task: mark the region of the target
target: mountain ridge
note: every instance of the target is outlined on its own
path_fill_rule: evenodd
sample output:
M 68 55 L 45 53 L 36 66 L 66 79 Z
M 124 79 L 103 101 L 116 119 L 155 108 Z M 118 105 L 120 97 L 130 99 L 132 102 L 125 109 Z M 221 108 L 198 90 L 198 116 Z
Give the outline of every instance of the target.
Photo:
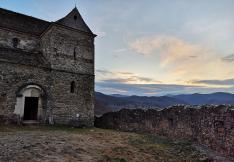
M 162 109 L 171 106 L 180 104 L 187 105 L 194 105 L 215 104 L 217 105 L 222 104 L 234 104 L 234 94 L 222 92 L 218 92 L 209 94 L 202 94 L 198 93 L 190 94 L 170 95 L 162 96 L 135 96 L 137 95 L 129 96 L 120 95 L 116 94 L 112 95 L 107 95 L 99 92 L 95 92 L 95 114 L 97 115 L 101 115 L 107 112 L 120 110 L 124 108 L 131 109 L 137 109 L 135 108 L 144 109 Z

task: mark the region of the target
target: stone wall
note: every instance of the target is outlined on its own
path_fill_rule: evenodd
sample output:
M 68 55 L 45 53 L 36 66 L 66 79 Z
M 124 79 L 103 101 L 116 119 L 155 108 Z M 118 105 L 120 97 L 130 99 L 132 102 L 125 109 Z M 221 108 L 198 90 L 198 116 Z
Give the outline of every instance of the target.
M 94 76 L 86 75 L 82 75 L 71 73 L 55 71 L 51 71 L 47 69 L 32 67 L 24 65 L 19 65 L 1 62 L 0 69 L 5 69 L 0 71 L 0 117 L 0 121 L 4 119 L 7 122 L 11 122 L 14 116 L 15 104 L 16 106 L 17 91 L 24 85 L 33 83 L 39 85 L 45 90 L 46 95 L 43 100 L 44 105 L 43 109 L 45 115 L 40 117 L 41 122 L 48 122 L 51 118 L 55 124 L 67 124 L 77 126 L 93 126 L 94 116 L 93 96 L 94 86 Z M 74 93 L 70 93 L 71 83 L 73 80 L 76 86 Z
M 48 101 L 53 109 L 53 119 L 54 123 L 63 124 L 67 124 L 77 126 L 93 126 L 94 120 L 94 36 L 86 33 L 80 32 L 76 30 L 68 29 L 65 27 L 54 24 L 51 28 L 46 31 L 42 36 L 41 41 L 41 47 L 44 55 L 49 62 L 50 62 L 52 71 L 50 76 L 52 81 L 51 94 L 51 101 Z M 74 93 L 70 93 L 72 81 L 74 83 L 75 89 Z
M 16 38 L 18 39 L 17 49 L 21 49 L 22 50 L 31 52 L 40 51 L 40 39 L 38 37 L 29 35 L 28 34 L 24 34 L 17 32 L 12 32 L 14 31 L 0 29 L 0 47 L 9 48 L 14 48 L 13 45 L 13 39 Z
M 19 99 L 17 93 L 22 86 L 30 84 L 36 84 L 46 92 L 42 100 L 43 106 L 41 115 L 38 115 L 38 121 L 42 123 L 48 123 L 63 124 L 77 126 L 93 126 L 94 120 L 94 37 L 96 37 L 92 34 L 73 29 L 55 23 L 45 31 L 41 36 L 16 31 L 8 29 L 0 29 L 0 122 L 8 123 L 12 121 L 21 121 L 22 115 L 19 117 L 15 113 L 15 108 Z M 71 84 L 73 81 L 75 85 L 73 94 L 71 92 Z M 24 109 L 21 105 L 20 111 Z
M 87 74 L 94 75 L 94 39 L 92 35 L 90 35 L 75 31 L 71 30 L 67 30 L 66 28 L 59 26 L 54 26 L 46 32 L 45 35 L 43 35 L 41 44 L 43 52 L 45 56 L 51 64 L 53 70 L 54 69 L 59 70 L 63 70 L 76 73 Z
M 113 112 L 105 114 L 101 118 L 96 118 L 95 122 L 95 126 L 102 128 L 115 129 L 124 131 L 128 131 L 150 133 L 170 137 L 170 138 L 183 139 L 191 140 L 200 144 L 210 147 L 210 148 L 219 152 L 224 155 L 230 156 L 234 157 L 234 107 L 221 105 L 222 106 L 203 106 L 198 108 L 181 106 L 176 106 L 166 109 L 160 111 L 154 110 L 139 110 L 141 109 L 130 110 L 124 109 L 118 112 Z
M 51 88 L 50 77 L 50 71 L 46 69 L 23 65 L 19 65 L 5 62 L 1 62 L 0 65 L 0 92 L 4 97 L 5 95 L 5 107 L 4 111 L 2 111 L 0 115 L 4 117 L 5 120 L 6 118 L 6 122 L 11 122 L 14 117 L 15 105 L 16 105 L 17 97 L 17 93 L 20 89 L 22 87 L 25 85 L 30 84 L 36 84 L 46 90 L 46 95 L 43 101 L 50 100 L 52 95 L 48 95 L 51 93 L 50 86 Z M 40 120 L 46 120 L 46 116 L 42 116 Z M 45 105 L 44 110 L 47 111 L 47 107 L 49 107 L 49 105 Z
M 75 125 L 83 126 L 81 125 L 89 126 L 93 126 L 94 118 L 93 92 L 94 90 L 94 76 L 86 75 L 72 74 L 64 72 L 53 71 L 51 75 L 52 75 L 53 81 L 53 86 L 51 94 L 52 94 L 53 100 L 53 114 L 54 122 L 56 123 L 63 124 Z M 75 82 L 75 86 L 74 93 L 70 93 L 71 87 L 71 82 Z
M 6 110 L 6 95 L 4 94 L 0 94 L 0 122 L 4 121 L 3 120 L 3 117 L 4 113 Z

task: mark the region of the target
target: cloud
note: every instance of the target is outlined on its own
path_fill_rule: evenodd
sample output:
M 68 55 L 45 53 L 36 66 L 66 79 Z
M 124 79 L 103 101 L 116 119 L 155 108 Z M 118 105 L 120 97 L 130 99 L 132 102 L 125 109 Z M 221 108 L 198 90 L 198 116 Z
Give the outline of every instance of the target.
M 138 75 L 134 73 L 129 72 L 119 71 L 115 72 L 106 70 L 96 70 L 97 75 L 97 79 L 98 81 L 102 81 L 112 83 L 126 83 L 137 84 L 135 83 L 144 84 L 161 83 L 161 81 L 156 80 L 152 78 L 141 76 Z
M 172 63 L 176 61 L 181 60 L 193 58 L 197 58 L 199 54 L 200 55 L 207 53 L 207 49 L 201 46 L 187 42 L 178 38 L 170 36 L 158 36 L 154 37 L 150 37 L 142 38 L 138 39 L 131 43 L 130 44 L 130 48 L 134 51 L 140 54 L 145 55 L 157 55 L 161 57 L 161 62 L 162 60 L 164 64 L 168 63 Z
M 122 94 L 129 93 L 125 90 L 119 89 L 111 87 L 102 87 L 97 89 L 99 90 L 97 91 L 107 94 Z M 98 85 L 95 86 L 98 87 Z
M 158 81 L 157 81 L 151 78 L 144 77 L 133 76 L 126 78 L 121 78 L 107 79 L 102 81 L 113 83 L 119 83 L 117 82 L 122 83 L 127 83 L 142 82 L 149 82 L 153 83 L 151 82 L 160 83 L 162 82 Z
M 229 55 L 225 57 L 223 57 L 223 60 L 229 62 L 233 62 L 234 60 L 234 54 L 230 54 L 232 55 Z
M 132 76 L 137 74 L 135 74 L 130 72 L 122 71 L 116 71 L 118 72 L 106 70 L 97 69 L 96 72 L 99 77 L 100 75 L 112 77 L 117 75 L 126 76 Z
M 95 34 L 100 38 L 104 37 L 108 34 L 104 31 L 95 31 Z
M 184 24 L 183 29 L 186 32 L 191 36 L 198 36 L 203 39 L 204 42 L 208 42 L 213 44 L 216 45 L 222 45 L 226 43 L 228 43 L 232 41 L 234 29 L 233 30 L 234 24 L 234 20 L 233 22 L 230 18 L 224 17 L 221 19 L 217 19 L 217 17 L 210 18 L 204 17 L 205 18 L 189 21 L 188 21 Z
M 119 74 L 128 75 L 134 75 L 134 73 L 128 72 L 118 72 Z
M 99 91 L 106 94 L 111 94 L 118 93 L 124 95 L 130 95 L 151 96 L 160 96 L 170 94 L 182 94 L 201 93 L 224 92 L 234 93 L 234 86 L 227 88 L 211 88 L 204 86 L 197 86 L 169 84 L 130 84 L 118 82 L 100 81 L 102 82 L 96 82 L 96 91 Z
M 234 68 L 234 65 L 224 60 L 232 60 L 233 56 L 232 55 L 223 59 L 218 52 L 217 53 L 214 49 L 203 44 L 193 43 L 187 41 L 176 37 L 170 36 L 161 36 L 156 36 L 150 37 L 140 38 L 130 43 L 130 49 L 137 53 L 138 53 L 144 56 L 148 56 L 151 59 L 159 59 L 160 63 L 160 67 L 162 71 L 164 71 L 167 76 L 170 76 L 170 80 L 174 82 L 179 79 L 184 78 L 184 80 L 194 80 L 195 78 L 200 80 L 211 79 L 228 78 L 233 73 L 232 68 Z
M 128 49 L 124 48 L 120 48 L 122 49 L 117 49 L 112 52 L 116 53 L 122 53 L 128 51 Z
M 103 75 L 112 75 L 114 73 L 106 70 L 101 70 L 97 69 L 96 72 L 97 73 L 100 75 L 100 74 Z
M 151 78 L 143 77 L 136 77 L 136 76 L 134 77 L 141 81 L 148 82 L 155 82 L 160 83 L 162 82 Z
M 124 54 L 130 50 L 126 48 L 120 48 L 122 49 L 117 49 L 113 50 L 113 54 L 114 52 L 113 57 L 118 58 L 119 58 L 121 54 Z
M 199 84 L 214 85 L 221 85 L 226 86 L 230 85 L 228 86 L 233 85 L 234 87 L 234 78 L 230 79 L 222 80 L 195 80 L 189 81 L 190 83 L 195 84 Z

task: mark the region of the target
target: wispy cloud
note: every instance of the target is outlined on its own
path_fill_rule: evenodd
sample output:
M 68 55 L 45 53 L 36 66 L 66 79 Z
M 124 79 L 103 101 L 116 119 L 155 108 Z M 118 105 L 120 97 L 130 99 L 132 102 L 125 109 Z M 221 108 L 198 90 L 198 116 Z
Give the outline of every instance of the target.
M 166 70 L 167 75 L 171 76 L 171 80 L 177 80 L 181 78 L 185 78 L 188 80 L 193 80 L 194 78 L 198 78 L 201 80 L 206 79 L 209 75 L 209 79 L 225 78 L 229 77 L 231 72 L 233 67 L 234 69 L 234 65 L 224 60 L 232 60 L 233 56 L 232 55 L 223 59 L 217 52 L 211 48 L 207 47 L 202 44 L 198 44 L 192 43 L 176 37 L 168 36 L 157 36 L 155 37 L 151 37 L 141 38 L 136 40 L 130 44 L 130 48 L 137 53 L 148 56 L 152 57 L 151 60 L 155 56 L 160 59 L 160 64 L 162 69 Z M 214 72 L 211 77 L 211 72 Z
M 128 49 L 124 48 L 120 48 L 122 49 L 117 49 L 112 52 L 116 53 L 122 53 L 128 51 Z
M 221 88 L 211 88 L 204 86 L 196 86 L 169 84 L 130 84 L 118 82 L 117 81 L 113 82 L 106 81 L 102 81 L 100 82 L 96 82 L 96 91 L 99 91 L 108 94 L 112 94 L 117 93 L 125 95 L 138 95 L 145 96 L 143 95 L 154 96 L 160 96 L 170 94 L 182 94 L 199 93 L 203 93 L 222 92 L 228 92 L 233 93 L 234 91 L 234 86 L 226 88 L 225 87 Z
M 232 85 L 230 86 L 234 86 L 234 78 L 230 79 L 222 80 L 195 80 L 189 81 L 189 83 L 196 84 L 200 84 L 213 85 L 217 85 L 228 86 Z
M 117 83 L 134 83 L 138 82 L 153 83 L 151 82 L 158 83 L 162 83 L 159 81 L 157 81 L 151 78 L 144 77 L 132 76 L 131 77 L 125 78 L 121 78 L 107 79 L 103 80 L 104 82 Z
M 183 30 L 188 34 L 194 37 L 197 36 L 201 37 L 203 39 L 203 43 L 210 43 L 214 45 L 223 45 L 224 42 L 227 43 L 232 40 L 233 34 L 234 28 L 233 30 L 234 25 L 234 21 L 231 21 L 230 18 L 226 17 L 221 18 L 223 19 L 219 19 L 216 17 L 203 17 L 203 18 L 195 20 L 190 20 L 185 23 L 183 27 Z
M 104 76 L 108 75 L 112 75 L 113 73 L 113 72 L 106 70 L 102 70 L 98 69 L 97 68 L 96 73 L 98 73 L 98 75 L 106 75 Z
M 233 62 L 234 60 L 234 54 L 230 54 L 232 55 L 229 55 L 225 57 L 223 57 L 223 60 L 229 62 Z
M 153 37 L 150 37 L 140 38 L 130 43 L 130 48 L 134 51 L 140 54 L 147 55 L 159 55 L 163 64 L 168 64 L 173 63 L 177 61 L 181 61 L 185 59 L 187 60 L 192 58 L 196 58 L 200 55 L 204 54 L 209 53 L 209 50 L 206 48 L 196 44 L 193 44 L 173 36 L 157 36 Z
M 104 31 L 97 31 L 99 30 L 95 31 L 96 35 L 98 35 L 98 37 L 104 37 L 108 34 Z
M 106 70 L 96 70 L 97 75 L 97 79 L 98 81 L 102 81 L 111 83 L 125 83 L 134 84 L 138 83 L 143 84 L 161 83 L 161 81 L 156 80 L 152 78 L 141 76 L 138 75 L 134 73 L 128 72 L 122 72 L 120 71 L 114 72 Z
M 116 72 L 105 70 L 97 70 L 97 76 L 104 75 L 98 78 L 96 82 L 96 90 L 108 94 L 112 94 L 117 93 L 127 95 L 139 95 L 158 96 L 170 94 L 198 93 L 209 93 L 213 92 L 222 91 L 233 93 L 234 91 L 234 79 L 220 80 L 192 80 L 187 82 L 187 84 L 164 84 L 151 78 L 144 77 L 138 76 L 136 74 L 129 72 Z M 208 85 L 221 85 L 217 87 L 211 87 Z M 143 84 L 135 84 L 138 82 L 145 83 Z M 222 85 L 230 85 L 227 87 Z
M 110 87 L 100 86 L 98 85 L 100 84 L 96 84 L 96 91 L 101 92 L 107 94 L 126 94 L 129 92 L 125 90 L 124 91 L 124 87 L 123 89 L 119 88 Z

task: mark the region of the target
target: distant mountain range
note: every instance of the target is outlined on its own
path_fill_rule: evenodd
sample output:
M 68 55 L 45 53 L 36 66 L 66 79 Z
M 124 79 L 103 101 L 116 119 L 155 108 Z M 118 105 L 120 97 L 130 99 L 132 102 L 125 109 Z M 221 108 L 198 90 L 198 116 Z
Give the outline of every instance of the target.
M 140 96 L 125 96 L 117 94 L 111 95 L 106 95 L 99 92 L 95 92 L 95 113 L 96 115 L 100 115 L 107 112 L 113 111 L 117 111 L 124 108 L 133 109 L 137 108 L 146 109 L 161 109 L 166 107 L 175 105 L 180 104 L 191 105 L 218 104 L 234 104 L 234 94 L 220 92 L 216 93 L 208 94 L 196 94 L 198 93 L 192 94 L 173 95 L 167 96 L 154 97 Z
M 178 99 L 182 100 L 191 105 L 211 104 L 234 104 L 234 94 L 219 92 L 215 93 L 209 94 L 196 94 L 198 93 L 187 95 L 178 95 L 172 97 Z

